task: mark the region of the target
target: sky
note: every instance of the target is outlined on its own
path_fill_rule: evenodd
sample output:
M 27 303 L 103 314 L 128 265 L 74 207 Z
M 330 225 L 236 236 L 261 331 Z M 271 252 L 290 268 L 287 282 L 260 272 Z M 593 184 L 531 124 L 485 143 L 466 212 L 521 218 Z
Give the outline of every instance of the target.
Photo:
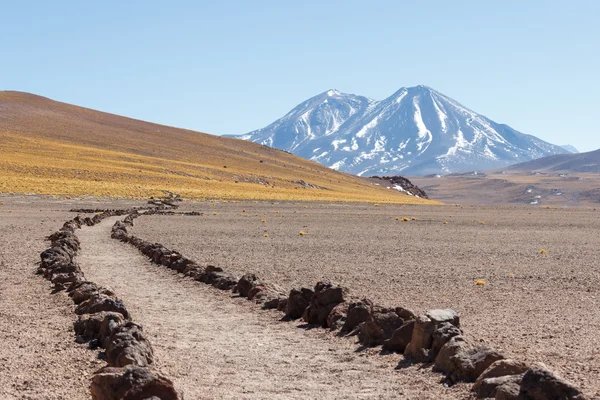
M 427 85 L 495 121 L 556 144 L 571 144 L 584 151 L 600 148 L 600 23 L 600 1 L 509 0 L 497 1 L 304 0 L 300 1 L 154 1 L 150 0 L 48 1 L 8 0 L 0 7 L 0 90 L 18 90 L 42 95 L 53 99 L 126 116 L 214 134 L 241 134 L 266 126 L 308 98 L 332 88 L 381 100 L 404 86 Z

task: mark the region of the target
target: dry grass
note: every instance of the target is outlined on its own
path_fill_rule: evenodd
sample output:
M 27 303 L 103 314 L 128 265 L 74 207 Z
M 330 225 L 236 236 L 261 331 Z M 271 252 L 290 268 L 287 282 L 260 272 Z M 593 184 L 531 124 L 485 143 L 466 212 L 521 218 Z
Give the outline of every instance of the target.
M 28 193 L 61 195 L 145 198 L 162 194 L 161 190 L 170 190 L 190 199 L 219 198 L 338 201 L 370 201 L 400 203 L 428 203 L 424 200 L 382 189 L 354 176 L 340 173 L 284 152 L 247 142 L 139 121 L 56 102 L 41 97 L 15 92 L 0 92 L 0 193 Z M 306 188 L 300 181 L 323 187 L 328 190 Z

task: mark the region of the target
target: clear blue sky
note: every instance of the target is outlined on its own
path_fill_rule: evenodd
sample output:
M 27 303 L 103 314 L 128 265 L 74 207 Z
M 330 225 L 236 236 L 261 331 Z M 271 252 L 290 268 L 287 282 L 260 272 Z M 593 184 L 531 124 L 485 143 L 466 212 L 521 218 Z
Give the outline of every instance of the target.
M 422 1 L 316 1 L 312 0 L 296 1 L 39 1 L 4 1 L 0 10 L 0 89 L 27 91 L 63 101 L 128 116 L 216 134 L 243 133 L 269 124 L 305 99 L 332 88 L 381 100 L 403 86 L 428 85 L 494 120 L 557 144 L 572 144 L 585 151 L 600 148 L 600 78 L 600 1 Z

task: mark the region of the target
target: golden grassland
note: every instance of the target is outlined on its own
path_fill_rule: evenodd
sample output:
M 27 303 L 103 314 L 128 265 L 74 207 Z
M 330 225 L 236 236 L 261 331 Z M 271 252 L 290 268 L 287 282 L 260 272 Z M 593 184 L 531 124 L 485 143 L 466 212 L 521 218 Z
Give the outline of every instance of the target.
M 140 198 L 162 195 L 163 189 L 175 192 L 189 199 L 228 198 L 235 199 L 376 202 L 405 203 L 434 203 L 375 186 L 357 177 L 335 171 L 284 152 L 251 143 L 143 122 L 56 102 L 37 96 L 14 92 L 0 92 L 0 193 L 22 193 L 58 195 Z M 321 187 L 326 189 L 309 188 L 300 181 Z

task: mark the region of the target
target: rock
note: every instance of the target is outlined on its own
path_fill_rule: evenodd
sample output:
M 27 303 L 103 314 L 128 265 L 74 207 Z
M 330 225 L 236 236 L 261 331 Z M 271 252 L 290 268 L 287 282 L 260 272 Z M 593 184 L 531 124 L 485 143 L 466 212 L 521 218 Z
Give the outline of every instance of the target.
M 41 260 L 40 267 L 42 270 L 49 269 L 59 264 L 67 264 L 73 261 L 74 252 L 58 247 L 53 247 L 43 251 L 40 255 Z
M 462 333 L 459 328 L 459 318 L 458 313 L 449 309 L 443 310 L 430 310 L 423 316 L 417 317 L 412 339 L 406 348 L 404 354 L 420 362 L 429 362 L 433 361 L 442 347 L 449 339 Z
M 399 328 L 395 330 L 390 338 L 383 342 L 383 350 L 398 352 L 403 353 L 410 342 L 412 337 L 415 323 L 415 320 L 408 320 Z
M 128 322 L 115 328 L 109 339 L 105 341 L 106 358 L 107 362 L 110 366 L 121 367 L 132 365 L 144 367 L 153 363 L 153 351 L 152 347 L 144 334 L 141 326 L 132 322 Z
M 78 305 L 75 310 L 75 313 L 79 315 L 84 314 L 92 314 L 103 311 L 109 311 L 121 313 L 126 319 L 131 318 L 123 302 L 120 300 L 108 295 L 100 293 L 100 294 L 94 293 L 88 299 Z
M 478 377 L 473 386 L 472 391 L 479 393 L 480 387 L 484 379 L 494 378 L 513 375 L 522 375 L 530 368 L 526 363 L 510 359 L 503 359 L 497 361 L 492 364 Z M 480 397 L 491 397 L 487 396 L 480 395 Z
M 327 318 L 327 327 L 331 330 L 341 329 L 345 322 L 348 309 L 349 305 L 346 301 L 338 304 L 332 309 Z
M 90 385 L 92 400 L 147 400 L 151 399 L 170 400 L 178 400 L 180 399 L 171 381 L 167 378 L 157 373 L 146 368 L 131 366 L 118 368 L 116 367 L 105 367 L 95 372 L 92 378 L 91 387 Z
M 446 373 L 449 379 L 454 382 L 462 381 L 473 382 L 493 363 L 504 358 L 502 355 L 486 347 L 468 340 L 462 336 L 455 336 L 448 341 L 441 349 L 435 360 L 434 370 Z
M 519 393 L 521 380 L 522 380 L 523 374 L 517 375 L 509 375 L 497 377 L 492 377 L 481 380 L 477 388 L 476 392 L 479 398 L 492 398 L 496 397 L 499 388 L 504 387 L 502 391 L 511 393 L 517 397 Z
M 78 343 L 92 342 L 104 346 L 104 342 L 112 333 L 115 328 L 123 324 L 125 320 L 122 314 L 113 312 L 100 312 L 93 314 L 86 314 L 80 315 L 74 325 L 74 329 Z
M 224 272 L 216 272 L 218 273 L 213 273 L 213 277 L 212 286 L 218 289 L 223 290 L 231 290 L 237 284 L 238 280 L 236 277 L 231 275 Z
M 337 286 L 335 286 L 329 282 L 318 282 L 315 287 L 313 296 L 311 298 L 309 306 L 306 310 L 306 314 L 304 318 L 308 324 L 319 325 L 323 327 L 327 327 L 327 320 L 329 315 L 335 306 L 345 301 L 344 298 L 347 293 L 347 289 Z
M 193 261 L 185 257 L 178 255 L 180 254 L 176 254 L 171 256 L 170 264 L 170 268 L 178 272 L 179 273 L 183 273 L 189 276 L 185 271 L 188 271 L 190 266 L 194 266 L 198 267 Z
M 274 297 L 276 298 L 271 298 L 265 301 L 262 308 L 266 310 L 269 309 L 279 309 L 279 306 L 282 300 L 287 300 L 282 297 Z
M 239 294 L 242 297 L 247 297 L 251 289 L 256 285 L 260 283 L 258 277 L 254 274 L 244 274 L 240 279 L 234 289 L 234 292 Z
M 417 361 L 426 361 L 431 358 L 430 351 L 433 344 L 433 333 L 436 327 L 435 322 L 426 316 L 420 316 L 416 318 L 412 336 L 410 343 L 405 347 L 404 355 L 412 358 Z
M 428 311 L 425 315 L 437 325 L 444 322 L 447 322 L 457 327 L 460 327 L 460 321 L 458 313 L 456 311 L 449 309 L 436 309 Z
M 495 392 L 495 400 L 519 400 L 520 385 L 513 382 L 507 382 L 496 387 Z
M 82 273 L 74 272 L 68 273 L 56 273 L 51 276 L 49 280 L 58 287 L 64 288 L 71 284 L 82 283 L 86 281 L 86 280 Z
M 281 311 L 282 312 L 287 313 L 288 298 L 287 297 L 279 300 L 279 302 L 277 306 L 277 311 Z
M 546 369 L 536 366 L 525 373 L 522 379 L 518 398 L 524 400 L 545 400 L 549 399 L 572 400 L 587 400 L 587 397 L 571 384 L 565 381 Z
M 416 319 L 416 315 L 410 310 L 403 307 L 396 307 L 395 311 L 397 315 L 405 321 L 412 320 Z
M 57 274 L 79 274 L 83 276 L 83 273 L 80 268 L 78 264 L 72 261 L 70 262 L 62 263 L 58 263 L 53 265 L 49 268 L 45 270 L 43 274 L 45 278 L 50 280 L 52 279 L 52 275 Z
M 384 308 L 373 306 L 369 318 L 365 322 L 360 325 L 359 340 L 363 345 L 372 346 L 382 345 L 387 340 L 391 338 L 394 332 L 404 324 L 404 320 L 396 314 L 395 309 L 389 308 Z
M 428 361 L 433 361 L 435 357 L 439 352 L 442 347 L 453 337 L 457 336 L 462 335 L 462 331 L 458 327 L 454 325 L 449 322 L 443 322 L 435 326 L 436 328 L 432 335 L 433 338 L 431 356 L 432 358 Z
M 285 292 L 282 288 L 277 285 L 273 284 L 261 283 L 256 283 L 250 290 L 247 295 L 247 298 L 254 301 L 258 303 L 263 303 L 272 299 L 285 297 Z
M 188 264 L 183 271 L 183 274 L 196 280 L 200 280 L 198 279 L 205 271 L 205 269 L 197 264 L 192 262 L 193 263 Z
M 360 300 L 362 301 L 354 302 L 349 304 L 346 319 L 340 331 L 346 333 L 354 331 L 356 327 L 360 324 L 367 321 L 371 312 L 371 308 L 373 305 L 371 301 L 366 299 Z
M 207 284 L 211 284 L 222 275 L 220 275 L 224 272 L 222 268 L 210 265 L 208 265 L 204 270 L 196 279 Z
M 75 304 L 77 305 L 89 299 L 95 295 L 104 295 L 110 297 L 114 297 L 114 293 L 111 289 L 98 286 L 94 283 L 90 282 L 83 282 L 76 284 L 72 285 L 68 290 L 70 296 Z
M 298 289 L 292 289 L 289 294 L 288 299 L 286 306 L 286 317 L 293 319 L 297 319 L 301 317 L 304 313 L 306 308 L 309 306 L 311 297 L 314 293 L 312 289 L 304 288 Z

